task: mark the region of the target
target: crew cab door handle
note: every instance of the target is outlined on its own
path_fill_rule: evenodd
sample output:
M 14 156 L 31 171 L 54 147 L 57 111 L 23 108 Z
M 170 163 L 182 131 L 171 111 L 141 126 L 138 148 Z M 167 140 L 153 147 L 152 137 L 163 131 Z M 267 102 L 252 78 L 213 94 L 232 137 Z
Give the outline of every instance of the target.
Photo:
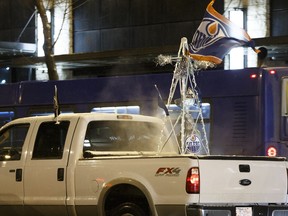
M 64 168 L 58 168 L 57 173 L 57 181 L 64 181 Z
M 17 182 L 21 182 L 22 180 L 22 169 L 18 169 L 14 170 L 16 169 L 12 169 L 8 171 L 11 173 L 15 173 L 15 179 Z
M 17 182 L 21 182 L 22 180 L 22 169 L 16 169 L 16 173 L 15 177 L 16 175 L 16 180 Z

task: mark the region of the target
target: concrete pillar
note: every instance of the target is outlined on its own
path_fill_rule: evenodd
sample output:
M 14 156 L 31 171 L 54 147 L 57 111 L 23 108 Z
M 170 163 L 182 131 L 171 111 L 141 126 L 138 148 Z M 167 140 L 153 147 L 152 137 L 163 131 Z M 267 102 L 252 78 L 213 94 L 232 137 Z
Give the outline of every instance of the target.
M 225 0 L 224 7 L 225 12 L 224 15 L 228 18 L 228 12 L 237 8 L 243 8 L 247 10 L 247 32 L 253 40 L 253 38 L 270 37 L 270 5 L 269 0 Z M 250 48 L 246 50 L 247 56 L 247 67 L 257 67 L 257 54 Z M 225 67 L 227 69 L 231 68 L 230 67 L 228 58 L 226 58 Z

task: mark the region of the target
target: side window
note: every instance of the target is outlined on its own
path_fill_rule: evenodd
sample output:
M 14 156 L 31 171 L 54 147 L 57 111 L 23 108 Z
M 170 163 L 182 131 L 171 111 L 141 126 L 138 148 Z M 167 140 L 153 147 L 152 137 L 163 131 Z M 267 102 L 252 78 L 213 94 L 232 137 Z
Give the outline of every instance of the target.
M 85 137 L 84 144 L 84 151 L 87 150 L 108 151 L 117 150 L 115 146 L 116 146 L 115 143 L 119 141 L 120 138 L 115 135 L 115 132 L 109 123 L 109 121 L 103 121 L 105 122 L 100 121 L 96 121 L 94 122 L 90 122 L 88 125 Z
M 150 122 L 126 121 L 93 121 L 89 123 L 87 129 L 84 142 L 83 151 L 90 151 L 88 150 L 97 151 L 157 151 L 159 145 L 161 141 L 161 134 L 162 128 L 157 124 Z
M 7 128 L 0 132 L 0 161 L 19 160 L 21 159 L 22 148 L 29 128 L 29 124 L 17 124 L 19 125 L 14 125 Z
M 40 125 L 37 134 L 33 152 L 32 159 L 61 159 L 63 155 L 63 151 L 65 143 L 67 133 L 69 126 L 69 122 L 67 121 L 63 121 L 58 124 L 54 122 L 45 122 Z

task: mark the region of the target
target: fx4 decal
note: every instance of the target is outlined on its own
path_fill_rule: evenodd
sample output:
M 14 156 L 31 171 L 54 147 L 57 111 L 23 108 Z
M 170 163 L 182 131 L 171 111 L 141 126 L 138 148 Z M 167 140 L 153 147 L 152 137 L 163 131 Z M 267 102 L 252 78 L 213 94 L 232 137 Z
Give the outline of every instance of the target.
M 155 174 L 155 176 L 179 176 L 181 169 L 178 167 L 162 167 L 158 168 L 158 169 Z

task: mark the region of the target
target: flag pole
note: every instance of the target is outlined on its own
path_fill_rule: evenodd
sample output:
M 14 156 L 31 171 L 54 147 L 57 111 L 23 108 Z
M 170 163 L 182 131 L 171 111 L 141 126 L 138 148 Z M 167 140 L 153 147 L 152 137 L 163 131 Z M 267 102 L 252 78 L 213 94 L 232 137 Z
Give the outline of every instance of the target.
M 60 123 L 58 119 L 58 118 L 60 114 L 60 109 L 58 95 L 57 87 L 55 84 L 54 88 L 54 92 L 53 103 L 54 113 L 54 117 L 56 121 L 56 124 L 59 124 Z

